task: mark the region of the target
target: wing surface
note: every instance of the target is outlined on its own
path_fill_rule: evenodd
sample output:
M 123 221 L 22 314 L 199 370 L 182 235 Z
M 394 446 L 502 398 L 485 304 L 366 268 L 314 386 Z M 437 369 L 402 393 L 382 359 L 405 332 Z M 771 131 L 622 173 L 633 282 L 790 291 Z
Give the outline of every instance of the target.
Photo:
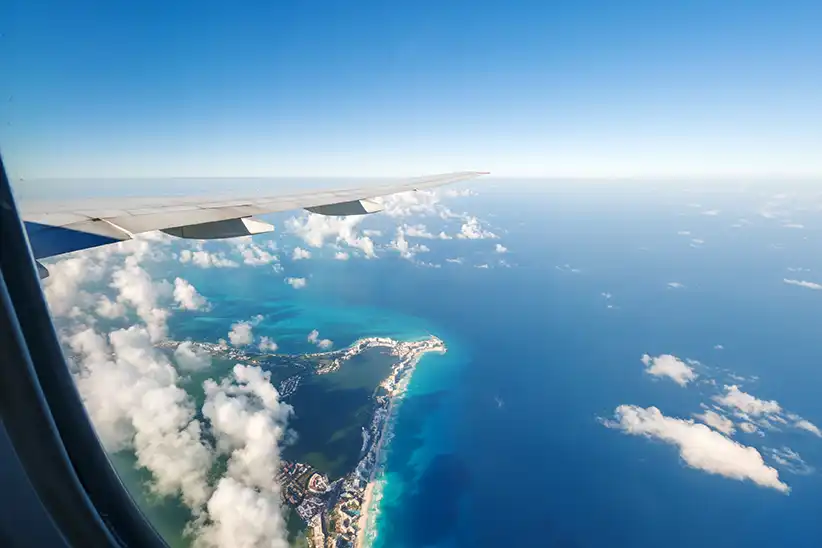
M 412 179 L 333 190 L 317 190 L 243 197 L 219 198 L 212 196 L 185 197 L 93 199 L 61 201 L 20 201 L 19 206 L 35 258 L 42 258 L 129 239 L 135 234 L 156 230 L 160 230 L 178 237 L 204 239 L 233 237 L 271 231 L 272 226 L 251 216 L 302 208 L 323 215 L 357 215 L 373 213 L 382 210 L 381 205 L 371 199 L 408 191 L 427 189 L 480 176 L 485 172 L 456 172 Z

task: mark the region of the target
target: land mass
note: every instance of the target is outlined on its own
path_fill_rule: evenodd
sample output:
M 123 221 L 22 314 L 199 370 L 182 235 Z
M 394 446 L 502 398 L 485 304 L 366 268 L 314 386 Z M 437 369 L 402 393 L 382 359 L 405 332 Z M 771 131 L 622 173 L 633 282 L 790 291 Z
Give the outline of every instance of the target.
M 299 535 L 311 548 L 361 547 L 364 539 L 375 476 L 381 462 L 381 454 L 394 404 L 404 393 L 419 358 L 427 352 L 445 353 L 447 347 L 438 337 L 432 336 L 424 340 L 404 342 L 385 337 L 364 337 L 345 349 L 296 355 L 272 354 L 250 348 L 234 348 L 221 343 L 194 342 L 190 344 L 220 359 L 257 365 L 270 372 L 282 399 L 294 405 L 296 417 L 292 424 L 298 434 L 297 442 L 283 451 L 284 460 L 278 474 L 284 504 L 292 510 L 288 524 L 292 543 Z M 370 353 L 378 350 L 390 356 L 390 368 L 382 361 L 369 358 Z M 158 346 L 174 350 L 180 341 L 164 341 Z

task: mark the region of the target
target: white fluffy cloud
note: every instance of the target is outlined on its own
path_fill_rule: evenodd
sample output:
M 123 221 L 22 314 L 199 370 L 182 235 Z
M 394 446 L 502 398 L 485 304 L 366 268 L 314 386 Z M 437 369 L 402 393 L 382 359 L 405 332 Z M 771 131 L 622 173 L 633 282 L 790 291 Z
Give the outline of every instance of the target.
M 376 257 L 374 244 L 370 237 L 359 234 L 356 230 L 357 225 L 362 221 L 362 216 L 336 217 L 308 213 L 292 218 L 286 221 L 287 230 L 301 238 L 309 247 L 321 248 L 329 238 L 338 245 L 344 244 L 352 248 L 358 249 L 368 258 Z
M 383 205 L 383 213 L 391 217 L 432 216 L 438 216 L 444 219 L 458 217 L 446 206 L 440 202 L 439 194 L 435 191 L 404 192 L 374 199 Z
M 822 290 L 822 284 L 817 283 L 803 280 L 789 279 L 786 278 L 782 281 L 787 284 L 806 288 L 814 290 Z
M 776 429 L 776 425 L 789 426 L 812 433 L 818 437 L 822 437 L 822 431 L 812 422 L 794 413 L 786 412 L 776 400 L 762 400 L 753 395 L 743 391 L 736 385 L 725 385 L 723 394 L 716 395 L 712 398 L 717 404 L 730 410 L 740 419 L 751 426 L 740 425 L 740 429 L 746 432 L 754 432 L 758 430 L 757 426 L 767 429 Z
M 253 327 L 251 322 L 242 321 L 232 324 L 230 332 L 228 334 L 228 339 L 233 346 L 245 346 L 251 344 L 253 340 Z
M 278 256 L 261 246 L 256 244 L 252 241 L 250 236 L 242 238 L 237 238 L 230 240 L 242 257 L 244 264 L 251 266 L 257 266 L 266 265 L 279 262 Z M 269 247 L 274 248 L 274 242 L 269 242 Z
M 812 433 L 818 437 L 822 437 L 822 431 L 816 425 L 805 419 L 798 419 L 794 424 L 795 427 Z
M 169 311 L 159 306 L 159 300 L 172 292 L 171 285 L 166 282 L 154 282 L 146 270 L 141 268 L 134 256 L 126 257 L 123 267 L 114 271 L 110 287 L 118 290 L 117 301 L 133 307 L 139 318 L 145 322 L 147 330 L 155 342 L 165 338 L 167 331 L 167 319 L 169 315 Z
M 605 421 L 606 426 L 619 429 L 628 434 L 653 438 L 678 447 L 681 459 L 690 467 L 710 473 L 738 480 L 748 480 L 760 486 L 772 488 L 787 494 L 790 489 L 779 477 L 779 472 L 765 463 L 763 457 L 756 448 L 745 446 L 702 424 L 693 421 L 664 416 L 657 407 L 644 408 L 631 405 L 622 405 L 616 408 L 614 421 Z
M 230 268 L 239 267 L 238 263 L 226 257 L 224 253 L 220 252 L 213 253 L 200 249 L 191 250 L 185 249 L 180 252 L 179 257 L 180 262 L 185 264 L 190 263 L 201 268 Z
M 290 285 L 295 289 L 300 289 L 306 287 L 307 283 L 307 279 L 300 277 L 287 277 L 283 280 Z
M 336 252 L 334 256 L 335 260 L 342 260 L 344 261 L 349 259 L 350 257 L 349 253 L 340 251 Z
M 311 258 L 311 252 L 300 247 L 296 247 L 293 251 L 292 256 L 292 260 L 297 261 L 295 260 L 300 260 L 307 259 Z
M 773 400 L 768 401 L 762 400 L 745 392 L 740 390 L 737 385 L 725 385 L 726 394 L 714 396 L 713 399 L 721 406 L 737 410 L 745 415 L 754 417 L 781 413 L 782 409 L 779 403 Z
M 694 371 L 693 368 L 675 356 L 666 354 L 655 357 L 644 354 L 641 359 L 642 363 L 646 366 L 646 373 L 653 376 L 660 377 L 668 377 L 681 386 L 685 386 L 690 382 L 696 379 L 697 375 Z
M 472 216 L 468 216 L 462 225 L 460 231 L 457 235 L 458 238 L 465 239 L 476 239 L 497 238 L 497 235 L 483 228 L 477 218 Z
M 94 300 L 93 296 L 80 288 L 83 284 L 101 280 L 105 273 L 105 265 L 90 254 L 75 254 L 48 265 L 49 277 L 44 281 L 43 288 L 51 313 L 55 316 L 67 316 L 75 306 L 86 306 Z
M 184 341 L 177 346 L 174 353 L 174 359 L 180 369 L 187 371 L 193 371 L 205 369 L 211 366 L 212 360 L 210 353 L 196 345 L 191 341 Z
M 69 339 L 70 346 L 77 357 L 75 381 L 100 439 L 110 452 L 132 448 L 137 458 L 137 465 L 152 472 L 151 490 L 163 496 L 180 494 L 186 505 L 193 509 L 201 508 L 210 492 L 206 480 L 213 461 L 212 451 L 201 441 L 201 427 L 195 416 L 193 400 L 177 385 L 178 377 L 176 370 L 161 353 L 154 349 L 151 337 L 146 329 L 139 325 L 126 329 L 114 331 L 106 338 L 90 329 L 78 332 Z
M 278 345 L 271 338 L 266 336 L 261 336 L 259 344 L 258 342 L 258 347 L 261 351 L 274 352 L 278 349 Z
M 667 286 L 670 288 L 675 289 L 680 289 L 685 287 L 683 283 L 677 282 L 668 282 Z
M 326 339 L 320 339 L 319 335 L 319 331 L 315 329 L 311 331 L 307 337 L 307 340 L 321 349 L 330 349 L 333 345 L 333 341 Z
M 209 520 L 196 530 L 196 545 L 211 547 L 237 546 L 251 548 L 261 546 L 287 548 L 285 521 L 282 513 L 279 486 L 275 481 L 280 462 L 280 449 L 286 430 L 287 421 L 292 411 L 291 407 L 279 401 L 279 395 L 270 381 L 270 373 L 262 371 L 259 367 L 238 365 L 233 368 L 233 378 L 225 378 L 218 384 L 212 380 L 204 382 L 205 400 L 202 411 L 204 417 L 210 421 L 218 452 L 228 456 L 226 475 L 219 480 L 207 506 Z
M 428 231 L 424 224 L 410 225 L 406 224 L 402 227 L 407 237 L 412 238 L 423 238 L 432 239 L 436 237 Z
M 496 244 L 495 247 L 495 252 L 498 253 L 505 253 L 509 250 L 506 247 L 500 244 Z
M 208 384 L 202 424 L 197 418 L 194 400 L 181 388 L 179 372 L 206 369 L 212 360 L 209 353 L 190 340 L 179 344 L 173 354 L 174 366 L 165 353 L 155 348 L 156 342 L 166 336 L 167 307 L 176 301 L 182 308 L 201 308 L 206 302 L 193 286 L 181 278 L 172 283 L 152 280 L 139 261 L 154 260 L 164 254 L 153 249 L 167 240 L 148 237 L 127 246 L 108 246 L 103 250 L 90 250 L 78 260 L 50 266 L 53 308 L 66 313 L 60 330 L 76 383 L 98 435 L 109 452 L 134 451 L 137 466 L 152 474 L 145 486 L 158 496 L 178 497 L 191 510 L 194 520 L 188 525 L 195 546 L 288 546 L 275 477 L 283 435 L 290 408 L 278 402 L 278 395 L 268 376 L 256 368 L 235 368 L 232 378 Z M 92 313 L 111 319 L 125 318 L 133 309 L 140 324 L 106 333 L 98 333 L 89 321 Z M 228 455 L 228 468 L 224 476 L 212 482 L 216 452 Z M 263 316 L 255 316 L 237 330 L 242 339 L 244 330 L 258 324 Z M 203 434 L 208 422 L 216 446 Z M 92 295 L 83 285 L 100 282 Z M 274 347 L 273 341 L 261 337 L 261 346 Z
M 126 313 L 126 308 L 122 303 L 113 301 L 105 295 L 101 295 L 98 300 L 95 312 L 98 315 L 105 318 L 112 319 L 123 317 Z
M 184 279 L 177 277 L 174 282 L 174 286 L 173 297 L 182 309 L 191 310 L 206 310 L 208 307 L 208 302 L 196 289 L 191 283 Z
M 735 432 L 735 429 L 733 421 L 722 415 L 710 409 L 706 409 L 703 413 L 694 415 L 694 417 L 723 434 L 730 436 Z
M 430 251 L 428 247 L 420 244 L 412 245 L 406 240 L 404 231 L 402 227 L 398 227 L 395 239 L 390 242 L 389 247 L 399 252 L 401 257 L 412 261 L 416 254 Z

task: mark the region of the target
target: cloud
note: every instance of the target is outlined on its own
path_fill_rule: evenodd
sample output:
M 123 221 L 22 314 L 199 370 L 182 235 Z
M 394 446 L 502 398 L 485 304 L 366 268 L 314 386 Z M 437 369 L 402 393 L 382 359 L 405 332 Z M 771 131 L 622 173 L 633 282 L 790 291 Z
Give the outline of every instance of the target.
M 463 197 L 476 196 L 477 194 L 476 192 L 470 189 L 458 189 L 448 188 L 446 189 L 442 189 L 441 192 L 444 196 L 449 197 Z
M 306 278 L 298 277 L 300 278 L 292 277 L 287 277 L 283 280 L 290 285 L 295 289 L 300 289 L 306 287 L 307 283 Z
M 292 256 L 292 260 L 297 261 L 295 260 L 309 259 L 311 256 L 311 252 L 302 248 L 296 247 L 293 251 Z
M 815 425 L 809 421 L 805 419 L 799 419 L 794 424 L 795 427 L 812 433 L 818 437 L 822 437 L 822 431 Z
M 738 410 L 740 412 L 750 416 L 758 416 L 781 413 L 782 409 L 778 402 L 773 400 L 769 401 L 761 400 L 747 393 L 740 390 L 737 385 L 725 386 L 726 394 L 714 396 L 712 399 L 722 406 Z
M 180 306 L 180 308 L 187 310 L 204 310 L 208 309 L 209 305 L 208 301 L 199 293 L 193 285 L 184 279 L 177 277 L 174 282 L 174 288 L 173 295 L 174 299 Z
M 803 280 L 789 279 L 786 278 L 782 281 L 787 284 L 806 288 L 814 290 L 822 290 L 822 284 L 817 283 Z
M 711 210 L 706 210 L 702 212 L 702 215 L 711 216 L 715 216 L 719 215 L 720 211 L 721 210 L 713 209 L 709 209 Z
M 660 377 L 668 377 L 681 386 L 685 386 L 690 382 L 696 379 L 697 375 L 690 366 L 675 356 L 666 354 L 655 357 L 644 354 L 641 359 L 642 363 L 646 366 L 646 373 L 653 376 Z
M 801 475 L 805 475 L 813 473 L 814 469 L 806 463 L 799 454 L 788 447 L 784 447 L 781 449 L 771 448 L 767 450 L 774 461 L 790 473 Z
M 43 281 L 43 289 L 52 315 L 57 317 L 69 315 L 75 307 L 87 307 L 95 300 L 92 294 L 80 289 L 84 284 L 100 281 L 106 273 L 105 257 L 100 257 L 87 253 L 79 253 L 70 255 L 56 262 L 48 263 L 49 277 Z
M 717 350 L 723 350 L 724 348 L 725 347 L 721 344 L 716 344 L 713 348 Z
M 341 252 L 336 252 L 334 256 L 335 260 L 341 260 L 345 261 L 349 259 L 350 256 L 349 253 L 340 251 Z
M 493 239 L 499 237 L 491 232 L 483 229 L 478 219 L 472 216 L 467 216 L 465 221 L 461 226 L 460 232 L 457 234 L 457 238 L 474 240 L 477 239 L 484 239 L 488 238 Z
M 746 433 L 752 434 L 757 432 L 758 431 L 757 426 L 749 422 L 743 422 L 739 424 L 740 431 L 741 430 Z
M 187 506 L 194 510 L 202 506 L 210 495 L 206 477 L 213 462 L 212 450 L 201 441 L 201 426 L 195 415 L 194 401 L 177 385 L 178 373 L 164 355 L 155 349 L 149 332 L 141 325 L 111 332 L 107 338 L 88 328 L 69 337 L 68 343 L 75 356 L 75 381 L 99 437 L 109 453 L 133 448 L 138 466 L 151 471 L 152 479 L 149 485 L 150 490 L 162 496 L 180 495 Z
M 250 266 L 260 266 L 275 263 L 279 261 L 278 256 L 269 252 L 269 251 L 251 241 L 251 236 L 244 238 L 235 238 L 230 241 L 241 255 L 243 258 L 243 263 Z M 273 241 L 269 245 L 273 246 Z
M 383 213 L 388 216 L 393 217 L 432 216 L 438 216 L 444 219 L 458 217 L 446 206 L 440 202 L 439 194 L 435 191 L 422 191 L 405 192 L 377 198 L 374 200 L 383 205 Z
M 769 430 L 777 430 L 779 425 L 795 428 L 809 432 L 822 438 L 822 431 L 813 423 L 794 413 L 786 412 L 782 406 L 775 400 L 763 400 L 743 391 L 736 385 L 725 385 L 723 394 L 715 395 L 712 399 L 721 406 L 733 411 L 735 416 L 744 421 L 740 426 L 741 430 L 748 433 L 758 432 L 760 427 Z
M 677 232 L 677 234 L 683 236 L 687 236 L 691 235 L 691 232 L 687 230 L 681 230 Z
M 678 447 L 681 458 L 689 467 L 732 479 L 750 481 L 760 486 L 772 488 L 787 494 L 791 489 L 779 479 L 779 472 L 765 463 L 763 457 L 755 448 L 743 445 L 704 425 L 693 421 L 664 416 L 657 407 L 642 408 L 632 405 L 621 405 L 615 409 L 615 421 L 605 421 L 606 426 L 619 429 L 628 434 L 656 439 Z
M 498 253 L 504 253 L 508 252 L 508 249 L 502 245 L 500 244 L 496 244 L 495 247 L 495 252 Z
M 790 222 L 786 222 L 781 225 L 785 228 L 800 229 L 801 229 L 805 228 L 803 224 L 799 223 Z
M 333 345 L 333 341 L 326 339 L 319 339 L 319 331 L 315 329 L 311 331 L 307 337 L 307 340 L 321 349 L 330 349 Z
M 378 237 L 382 236 L 382 231 L 374 229 L 365 229 L 362 231 L 363 235 L 371 237 Z
M 357 234 L 356 227 L 362 220 L 362 216 L 336 217 L 307 213 L 298 217 L 294 217 L 286 221 L 286 229 L 301 238 L 309 247 L 322 248 L 327 239 L 331 239 L 337 244 L 344 244 L 352 248 L 361 250 L 368 259 L 376 256 L 373 242 L 370 237 Z
M 608 300 L 612 298 L 612 294 L 608 292 L 603 292 L 602 291 L 601 296 Z
M 733 421 L 722 415 L 712 410 L 707 409 L 701 414 L 696 414 L 693 416 L 707 425 L 724 434 L 730 436 L 735 432 L 735 429 Z
M 235 268 L 239 266 L 238 263 L 228 258 L 221 252 L 211 253 L 201 249 L 197 250 L 191 250 L 185 249 L 180 252 L 179 257 L 180 262 L 185 264 L 190 263 L 201 268 Z
M 126 308 L 122 303 L 113 301 L 105 295 L 101 295 L 97 302 L 97 306 L 95 310 L 96 314 L 102 317 L 110 319 L 120 318 L 126 315 Z
M 457 264 L 461 264 L 465 261 L 461 258 L 446 258 L 446 262 L 451 263 Z
M 670 288 L 676 289 L 680 289 L 685 287 L 683 283 L 677 282 L 668 282 L 667 286 Z
M 230 332 L 228 334 L 228 339 L 233 346 L 243 346 L 251 344 L 253 340 L 252 323 L 249 322 L 242 321 L 232 324 Z
M 425 238 L 432 239 L 436 237 L 428 231 L 424 224 L 411 225 L 405 224 L 402 227 L 402 228 L 407 236 L 411 238 Z
M 404 231 L 402 227 L 398 227 L 395 239 L 390 242 L 389 247 L 399 252 L 401 257 L 412 261 L 416 254 L 431 251 L 428 247 L 420 244 L 410 245 L 405 237 Z
M 287 548 L 285 520 L 281 509 L 280 490 L 276 478 L 280 463 L 280 450 L 286 432 L 287 420 L 293 411 L 290 406 L 279 401 L 279 394 L 270 381 L 270 372 L 264 372 L 258 367 L 237 364 L 233 369 L 231 378 L 225 378 L 218 384 L 210 379 L 204 382 L 205 400 L 202 410 L 203 416 L 210 421 L 218 452 L 228 456 L 225 476 L 220 479 L 206 506 L 209 520 L 195 529 L 197 537 L 195 546 L 270 546 L 276 548 Z
M 573 268 L 568 264 L 567 263 L 563 265 L 559 265 L 555 266 L 555 269 L 562 272 L 579 273 L 582 271 L 578 268 Z
M 273 353 L 278 349 L 278 344 L 270 338 L 266 336 L 261 336 L 259 344 L 258 342 L 258 347 L 261 351 L 265 351 Z
M 195 371 L 204 369 L 211 366 L 212 360 L 210 353 L 198 346 L 195 346 L 192 341 L 184 341 L 177 346 L 174 353 L 174 359 L 180 369 L 188 371 Z
M 131 256 L 126 258 L 123 267 L 114 271 L 110 287 L 118 290 L 117 302 L 134 307 L 139 318 L 145 322 L 147 330 L 155 342 L 165 338 L 167 331 L 167 319 L 169 315 L 169 311 L 159 307 L 159 300 L 168 294 L 172 293 L 171 286 L 166 282 L 153 282 L 148 272 L 139 265 L 135 257 Z

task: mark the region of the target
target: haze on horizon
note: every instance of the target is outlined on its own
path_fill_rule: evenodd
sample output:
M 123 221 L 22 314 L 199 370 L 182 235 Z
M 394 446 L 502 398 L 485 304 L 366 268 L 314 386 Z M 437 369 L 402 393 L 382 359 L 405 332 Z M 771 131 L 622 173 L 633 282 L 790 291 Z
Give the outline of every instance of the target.
M 0 103 L 0 149 L 13 179 L 113 177 L 404 176 L 463 170 L 487 170 L 499 177 L 577 177 L 822 176 L 822 73 L 818 69 L 822 51 L 822 13 L 816 2 L 803 0 L 784 4 L 763 1 L 693 2 L 676 6 L 643 0 L 620 6 L 605 1 L 490 3 L 424 1 L 387 5 L 371 0 L 352 4 L 274 5 L 258 1 L 240 8 L 224 3 L 161 3 L 154 0 L 131 6 L 13 0 L 0 6 L 0 20 L 5 21 L 0 62 L 7 94 Z

